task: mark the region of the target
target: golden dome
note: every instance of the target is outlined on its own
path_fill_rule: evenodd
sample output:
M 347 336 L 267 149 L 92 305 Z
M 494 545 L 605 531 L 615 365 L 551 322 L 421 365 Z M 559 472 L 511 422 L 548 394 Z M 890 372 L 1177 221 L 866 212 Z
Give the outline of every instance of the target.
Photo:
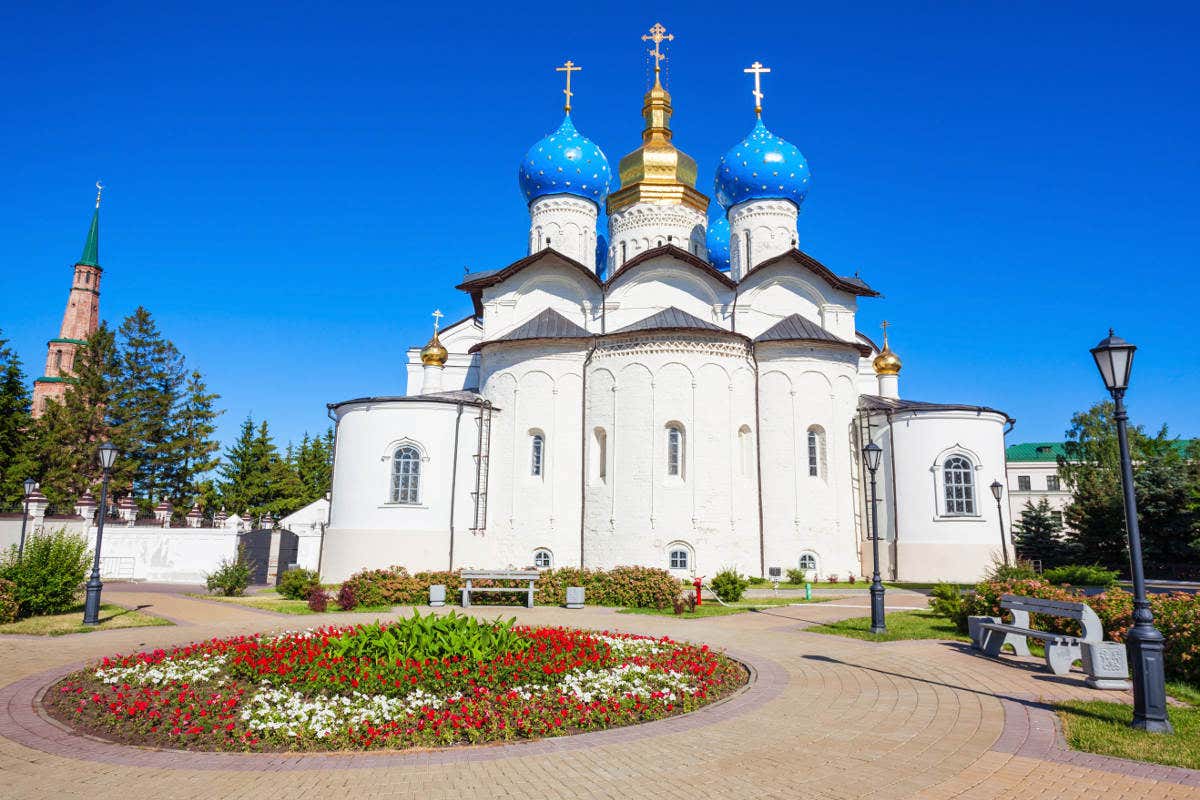
M 620 159 L 618 170 L 621 186 L 607 198 L 607 213 L 623 210 L 639 202 L 649 202 L 690 206 L 703 213 L 707 213 L 709 198 L 695 188 L 698 172 L 695 160 L 675 147 L 671 142 L 673 134 L 670 128 L 672 110 L 670 93 L 661 85 L 656 67 L 654 86 L 645 94 L 643 110 L 645 125 L 643 132 L 643 145 Z
M 427 366 L 432 365 L 442 367 L 444 366 L 448 357 L 448 352 L 439 339 L 436 332 L 431 339 L 421 350 L 420 355 L 423 364 Z
M 884 335 L 884 345 L 882 351 L 877 355 L 873 361 L 873 366 L 877 375 L 898 375 L 902 367 L 902 361 L 895 352 L 891 350 L 888 340 L 885 322 Z

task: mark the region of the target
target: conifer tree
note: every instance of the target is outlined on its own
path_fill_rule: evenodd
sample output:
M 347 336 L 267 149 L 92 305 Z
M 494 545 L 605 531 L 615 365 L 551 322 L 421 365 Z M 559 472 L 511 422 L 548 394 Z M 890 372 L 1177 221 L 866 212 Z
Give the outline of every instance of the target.
M 306 432 L 296 453 L 295 466 L 298 477 L 304 488 L 304 505 L 325 495 L 330 489 L 332 469 L 333 432 L 331 427 L 324 435 L 310 438 Z
M 256 431 L 253 419 L 248 415 L 241 426 L 238 438 L 227 447 L 218 470 L 220 477 L 218 484 L 222 504 L 228 513 L 245 515 L 255 503 L 255 499 L 261 494 L 265 476 L 260 475 L 255 454 L 256 442 Z
M 150 314 L 144 307 L 138 307 L 120 326 L 120 374 L 112 413 L 117 426 L 121 427 L 130 446 L 128 457 L 135 464 L 132 491 L 145 510 L 168 494 L 177 463 L 181 460 L 183 443 L 176 428 L 173 413 L 181 397 L 185 379 L 183 358 L 175 346 L 162 335 Z
M 219 443 L 213 436 L 216 429 L 215 421 L 222 411 L 214 409 L 214 401 L 220 398 L 218 394 L 209 392 L 201 374 L 193 369 L 188 379 L 182 397 L 173 415 L 173 426 L 178 459 L 170 466 L 169 493 L 180 513 L 186 513 L 186 507 L 204 494 L 200 485 L 204 476 L 213 470 L 219 462 Z
M 1027 500 L 1020 519 L 1014 523 L 1014 539 L 1018 559 L 1040 562 L 1043 569 L 1053 567 L 1072 562 L 1075 547 L 1062 537 L 1062 526 L 1056 518 L 1047 499 L 1043 497 L 1036 505 Z
M 23 483 L 26 478 L 33 476 L 36 470 L 31 447 L 31 395 L 20 359 L 0 333 L 0 509 L 15 509 L 20 507 L 24 493 Z

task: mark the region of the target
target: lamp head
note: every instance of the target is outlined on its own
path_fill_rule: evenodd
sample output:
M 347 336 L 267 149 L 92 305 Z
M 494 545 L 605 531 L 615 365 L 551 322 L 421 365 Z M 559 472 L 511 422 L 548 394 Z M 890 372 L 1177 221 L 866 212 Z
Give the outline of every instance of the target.
M 114 464 L 117 453 L 117 447 L 110 442 L 106 442 L 99 446 L 99 461 L 101 468 L 105 471 L 110 470 Z
M 994 480 L 990 486 L 991 492 L 995 500 L 998 501 L 1001 499 L 1003 489 L 1003 485 L 998 480 Z
M 23 481 L 24 494 L 27 496 L 31 494 L 37 487 L 37 482 L 32 478 L 28 478 Z
M 1134 353 L 1137 348 L 1119 337 L 1110 328 L 1109 335 L 1090 351 L 1094 358 L 1103 380 L 1110 393 L 1122 392 L 1128 387 Z
M 882 448 L 873 442 L 869 442 L 863 449 L 863 453 L 866 464 L 871 473 L 875 473 L 881 463 Z

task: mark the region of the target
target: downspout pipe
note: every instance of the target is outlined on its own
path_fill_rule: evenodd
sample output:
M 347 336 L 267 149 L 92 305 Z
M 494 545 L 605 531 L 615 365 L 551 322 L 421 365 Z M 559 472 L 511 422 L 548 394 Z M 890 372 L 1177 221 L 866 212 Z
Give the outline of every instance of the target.
M 449 548 L 448 571 L 454 571 L 455 521 L 456 495 L 456 489 L 461 421 L 463 413 L 464 404 L 460 401 L 457 406 L 453 448 L 453 458 L 451 464 L 450 503 L 448 524 L 449 528 Z

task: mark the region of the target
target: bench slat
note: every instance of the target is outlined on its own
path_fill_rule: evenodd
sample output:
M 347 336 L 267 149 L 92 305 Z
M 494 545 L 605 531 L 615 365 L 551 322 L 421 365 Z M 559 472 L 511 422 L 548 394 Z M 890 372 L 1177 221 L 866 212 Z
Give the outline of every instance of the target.
M 503 580 L 537 580 L 540 576 L 540 572 L 536 571 L 464 571 L 460 574 L 462 578 L 476 580 L 480 579 Z
M 998 623 L 981 623 L 979 627 L 1006 633 L 1012 633 L 1046 641 L 1062 640 L 1075 642 L 1080 640 L 1076 637 L 1065 634 L 1023 628 L 1016 626 Z

